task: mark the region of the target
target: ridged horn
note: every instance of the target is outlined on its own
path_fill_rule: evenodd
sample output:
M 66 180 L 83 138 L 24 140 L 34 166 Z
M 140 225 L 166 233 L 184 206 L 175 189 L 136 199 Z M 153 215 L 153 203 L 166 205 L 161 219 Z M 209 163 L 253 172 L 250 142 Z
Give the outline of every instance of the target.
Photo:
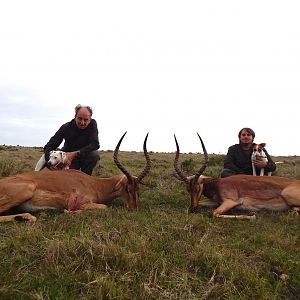
M 188 184 L 189 182 L 188 178 L 182 173 L 178 166 L 178 162 L 180 151 L 179 147 L 175 134 L 174 135 L 176 146 L 176 155 L 174 161 L 174 167 L 175 171 L 181 180 Z M 203 173 L 207 166 L 208 162 L 208 155 L 204 144 L 202 139 L 198 133 L 197 134 L 201 143 L 204 155 L 205 161 L 201 167 L 200 167 L 199 171 L 195 173 L 194 181 L 197 181 L 201 174 Z
M 146 163 L 147 162 L 145 167 L 141 174 L 140 174 L 137 179 L 139 183 L 140 182 L 141 182 L 143 178 L 147 175 L 148 175 L 149 172 L 151 167 L 151 161 L 149 155 L 147 151 L 147 147 L 146 146 L 148 135 L 150 133 L 147 133 L 147 134 L 144 141 L 143 147 L 144 155 L 146 159 Z
M 113 154 L 114 161 L 117 166 L 127 178 L 129 183 L 133 183 L 133 179 L 131 175 L 119 161 L 118 158 L 118 154 L 119 148 L 125 135 L 126 135 L 127 131 L 126 131 L 122 136 L 119 141 L 114 151 L 114 156 Z
M 179 178 L 187 184 L 189 184 L 189 181 L 187 177 L 185 176 L 184 175 L 181 171 L 178 166 L 178 162 L 180 153 L 180 151 L 176 136 L 175 137 L 175 133 L 174 135 L 176 146 L 176 153 L 174 161 L 174 167 L 175 171 Z
M 200 140 L 202 147 L 205 160 L 203 164 L 200 168 L 198 172 L 196 172 L 195 177 L 194 181 L 195 180 L 196 182 L 202 173 L 203 173 L 207 166 L 208 162 L 208 155 L 204 144 L 202 139 L 198 133 L 197 134 Z

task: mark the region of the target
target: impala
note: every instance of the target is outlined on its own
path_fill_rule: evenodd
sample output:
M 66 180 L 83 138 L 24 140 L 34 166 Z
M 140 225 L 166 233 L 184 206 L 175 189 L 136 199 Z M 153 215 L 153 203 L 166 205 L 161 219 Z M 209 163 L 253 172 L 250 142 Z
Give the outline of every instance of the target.
M 186 188 L 190 196 L 190 205 L 189 209 L 191 212 L 196 211 L 199 206 L 208 206 L 214 208 L 213 215 L 218 216 L 227 212 L 232 208 L 244 210 L 256 211 L 264 209 L 267 210 L 277 210 L 281 211 L 300 207 L 300 180 L 276 176 L 264 176 L 236 175 L 224 178 L 214 178 L 202 175 L 208 163 L 208 155 L 204 144 L 199 134 L 197 133 L 201 143 L 204 155 L 204 162 L 198 171 L 193 176 L 185 176 L 178 166 L 180 150 L 175 134 L 174 136 L 176 145 L 176 155 L 174 161 L 175 176 L 186 184 Z M 200 201 L 202 193 L 210 201 Z
M 126 133 L 126 131 L 119 141 L 114 151 L 114 161 L 117 166 L 123 173 L 109 178 L 97 178 L 76 170 L 62 170 L 54 171 L 46 170 L 38 172 L 34 171 L 4 178 L 0 180 L 0 215 L 11 209 L 17 209 L 21 214 L 0 216 L 0 221 L 9 221 L 21 218 L 27 220 L 34 221 L 37 219 L 30 214 L 40 210 L 51 209 L 59 209 L 69 211 L 73 211 L 91 209 L 102 209 L 107 207 L 106 204 L 116 198 L 121 197 L 129 210 L 136 209 L 139 196 L 139 185 L 150 170 L 151 164 L 146 146 L 148 135 L 146 135 L 143 146 L 144 155 L 146 159 L 146 166 L 139 176 L 132 176 L 119 161 L 118 156 L 119 148 Z

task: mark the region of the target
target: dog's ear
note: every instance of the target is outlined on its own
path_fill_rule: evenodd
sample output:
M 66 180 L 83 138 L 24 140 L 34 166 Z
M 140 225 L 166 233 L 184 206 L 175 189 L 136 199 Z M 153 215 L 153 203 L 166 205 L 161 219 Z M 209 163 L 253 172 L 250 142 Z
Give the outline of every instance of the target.
M 256 147 L 258 145 L 256 143 L 252 143 L 252 148 Z
M 266 143 L 261 143 L 260 145 L 263 149 L 266 145 Z

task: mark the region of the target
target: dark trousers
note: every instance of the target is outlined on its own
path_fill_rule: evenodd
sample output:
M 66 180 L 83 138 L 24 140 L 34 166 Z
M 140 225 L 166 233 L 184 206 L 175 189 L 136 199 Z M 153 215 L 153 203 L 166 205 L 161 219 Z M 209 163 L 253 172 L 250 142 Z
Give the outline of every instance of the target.
M 227 168 L 223 169 L 220 175 L 221 179 L 222 178 L 238 174 L 239 173 L 237 173 L 234 171 L 230 169 L 225 169 Z
M 93 170 L 100 158 L 99 151 L 92 151 L 92 152 L 85 156 L 84 157 L 80 156 L 75 158 L 72 162 L 70 168 L 73 169 L 81 170 L 83 172 L 89 175 L 91 175 Z

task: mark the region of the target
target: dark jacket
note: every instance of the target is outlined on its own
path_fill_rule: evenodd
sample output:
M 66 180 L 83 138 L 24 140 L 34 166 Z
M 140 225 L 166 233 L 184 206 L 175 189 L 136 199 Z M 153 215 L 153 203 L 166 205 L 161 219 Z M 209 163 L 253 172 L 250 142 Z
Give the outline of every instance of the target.
M 80 151 L 80 156 L 84 157 L 86 155 L 95 150 L 99 149 L 100 145 L 99 143 L 97 123 L 96 120 L 92 119 L 89 125 L 84 129 L 80 129 L 76 126 L 75 119 L 70 120 L 72 121 L 66 123 L 62 125 L 56 133 L 50 139 L 48 143 L 44 146 L 44 150 L 46 161 L 49 159 L 49 152 L 58 148 L 64 139 L 64 144 L 62 150 L 66 152 Z
M 243 150 L 240 144 L 236 144 L 234 145 L 229 147 L 228 150 L 226 157 L 224 161 L 224 168 L 232 170 L 238 174 L 246 174 L 251 175 L 253 174 L 252 169 L 252 162 L 251 160 L 252 150 L 246 151 Z M 269 172 L 274 172 L 276 169 L 276 165 L 266 150 L 264 148 L 264 151 L 267 157 L 268 161 L 267 165 L 265 168 L 265 175 Z M 256 168 L 257 173 L 260 171 Z

